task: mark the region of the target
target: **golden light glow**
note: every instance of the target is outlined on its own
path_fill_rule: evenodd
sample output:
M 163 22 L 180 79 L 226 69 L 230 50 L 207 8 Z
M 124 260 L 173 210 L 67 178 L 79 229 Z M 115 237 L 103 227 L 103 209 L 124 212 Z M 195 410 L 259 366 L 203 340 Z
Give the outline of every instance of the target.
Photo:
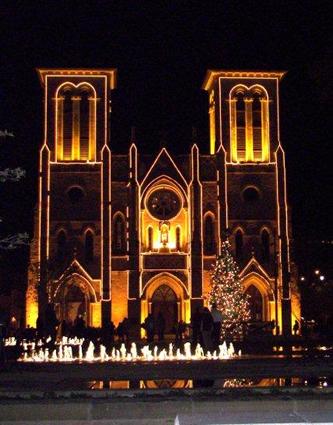
M 209 115 L 210 135 L 210 153 L 211 155 L 215 154 L 216 144 L 216 136 L 215 115 L 215 107 L 214 94 L 214 90 L 210 93 L 209 102 Z
M 270 144 L 269 137 L 269 100 L 267 91 L 263 86 L 256 84 L 249 87 L 242 84 L 238 84 L 232 88 L 229 94 L 229 115 L 230 135 L 231 157 L 231 162 L 265 162 L 269 161 Z M 253 106 L 253 94 L 260 94 L 260 150 L 258 150 L 257 142 L 254 148 L 254 129 Z M 244 118 L 244 128 L 238 126 L 239 114 L 244 113 L 239 109 L 239 104 L 240 98 L 236 96 L 240 96 L 243 99 L 245 107 Z
M 75 84 L 69 81 L 60 84 L 56 91 L 55 98 L 55 156 L 57 161 L 77 161 L 81 160 L 96 161 L 96 108 L 97 96 L 95 88 L 89 83 L 85 81 Z M 65 116 L 64 114 L 65 90 L 70 90 L 70 92 L 76 94 L 71 96 L 72 115 L 71 118 L 71 129 L 72 135 L 71 140 L 66 140 L 66 144 L 71 143 L 71 149 L 64 149 L 64 124 Z M 82 96 L 78 95 L 87 90 L 92 94 L 88 98 L 89 109 L 88 116 L 80 117 L 80 112 Z M 80 134 L 81 120 L 85 119 L 88 123 L 88 149 L 81 149 L 83 135 Z

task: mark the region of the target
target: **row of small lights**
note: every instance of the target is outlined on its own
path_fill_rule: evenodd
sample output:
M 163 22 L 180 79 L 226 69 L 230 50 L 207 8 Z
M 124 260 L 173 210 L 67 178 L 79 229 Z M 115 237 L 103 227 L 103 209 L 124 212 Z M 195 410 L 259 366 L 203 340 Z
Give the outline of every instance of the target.
M 319 276 L 319 280 L 322 281 L 326 280 L 325 279 L 325 276 L 320 274 L 320 270 L 318 269 L 317 268 L 314 272 L 315 275 L 318 276 Z M 307 279 L 303 276 L 301 276 L 300 279 L 301 281 L 305 281 Z

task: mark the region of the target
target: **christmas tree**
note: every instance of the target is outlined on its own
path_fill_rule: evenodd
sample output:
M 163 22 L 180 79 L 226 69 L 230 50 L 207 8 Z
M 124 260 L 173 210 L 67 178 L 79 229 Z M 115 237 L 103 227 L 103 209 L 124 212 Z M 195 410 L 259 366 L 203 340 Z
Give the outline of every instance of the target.
M 221 255 L 217 257 L 215 265 L 211 275 L 211 288 L 208 299 L 210 305 L 216 303 L 217 309 L 221 311 L 223 318 L 221 333 L 221 337 L 233 339 L 241 336 L 243 331 L 243 326 L 250 318 L 250 309 L 247 295 L 244 293 L 239 273 L 238 267 L 231 253 L 229 240 L 222 243 Z

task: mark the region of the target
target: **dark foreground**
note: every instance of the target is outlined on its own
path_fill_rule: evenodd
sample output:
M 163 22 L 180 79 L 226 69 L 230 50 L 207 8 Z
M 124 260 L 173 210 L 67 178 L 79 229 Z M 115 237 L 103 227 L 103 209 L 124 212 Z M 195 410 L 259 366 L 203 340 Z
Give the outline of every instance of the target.
M 29 363 L 15 362 L 7 363 L 0 371 L 0 423 L 22 425 L 126 425 L 195 425 L 287 423 L 291 424 L 316 423 L 333 423 L 333 361 L 331 357 L 244 356 L 232 360 L 216 361 L 165 362 L 75 363 Z M 308 382 L 318 382 L 311 386 L 303 386 Z M 250 386 L 256 381 L 260 386 Z
M 147 396 L 142 399 L 117 398 L 111 399 L 44 400 L 32 401 L 8 401 L 0 404 L 0 424 L 33 425 L 61 425 L 169 425 L 197 425 L 240 424 L 274 424 L 333 423 L 333 398 L 326 394 L 308 396 L 292 395 L 266 397 L 258 395 L 229 395 L 211 397 L 197 396 L 186 397 L 158 396 Z

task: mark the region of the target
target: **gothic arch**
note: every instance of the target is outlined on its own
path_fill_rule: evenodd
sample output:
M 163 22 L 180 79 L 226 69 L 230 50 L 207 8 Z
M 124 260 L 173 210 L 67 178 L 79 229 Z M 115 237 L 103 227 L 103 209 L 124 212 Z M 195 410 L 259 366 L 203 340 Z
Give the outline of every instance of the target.
M 112 223 L 112 249 L 115 254 L 121 255 L 125 255 L 127 251 L 126 222 L 126 217 L 121 211 L 117 211 L 113 216 Z
M 141 209 L 146 208 L 146 202 L 150 194 L 154 191 L 160 189 L 169 189 L 177 194 L 181 198 L 183 206 L 186 208 L 188 204 L 188 197 L 183 188 L 178 182 L 169 176 L 164 175 L 158 177 L 152 181 L 145 187 L 141 193 Z
M 210 211 L 209 211 L 204 214 L 203 225 L 203 241 L 204 255 L 214 255 L 216 252 L 216 236 L 215 219 L 215 215 Z
M 177 298 L 178 310 L 178 320 L 182 320 L 189 323 L 190 317 L 190 297 L 187 289 L 183 282 L 173 275 L 167 272 L 163 272 L 155 276 L 148 281 L 142 290 L 141 295 L 141 322 L 144 321 L 148 314 L 152 312 L 152 299 L 155 292 L 158 288 L 164 285 L 168 286 L 175 294 Z
M 245 293 L 249 287 L 254 286 L 259 292 L 262 298 L 262 306 L 263 310 L 262 315 L 262 321 L 270 321 L 274 315 L 274 307 L 273 307 L 275 299 L 274 292 L 271 287 L 269 282 L 261 276 L 255 272 L 251 272 L 242 279 L 242 283 Z
M 96 161 L 96 109 L 97 97 L 95 88 L 89 83 L 85 81 L 75 85 L 71 82 L 67 81 L 59 85 L 55 93 L 55 155 L 56 161 L 74 161 L 78 160 L 89 161 Z
M 237 261 L 241 261 L 243 259 L 244 251 L 244 235 L 245 233 L 242 227 L 241 226 L 237 226 L 233 233 L 234 237 L 235 257 Z
M 231 158 L 232 162 L 269 162 L 269 144 L 269 98 L 267 90 L 262 85 L 256 84 L 249 87 L 242 84 L 238 84 L 231 89 L 229 93 L 229 106 L 231 145 Z

